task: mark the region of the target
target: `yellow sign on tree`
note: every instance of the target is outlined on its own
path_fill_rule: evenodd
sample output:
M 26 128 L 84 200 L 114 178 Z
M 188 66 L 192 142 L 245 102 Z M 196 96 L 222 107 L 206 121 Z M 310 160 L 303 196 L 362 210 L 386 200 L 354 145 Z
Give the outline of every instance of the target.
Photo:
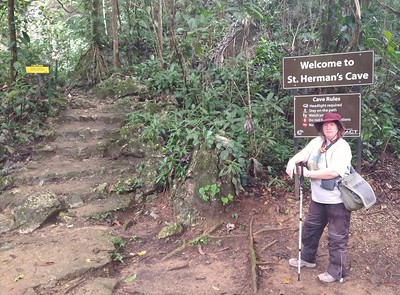
M 29 66 L 26 66 L 26 73 L 29 74 L 48 74 L 49 72 L 49 66 L 39 65 L 33 65 Z

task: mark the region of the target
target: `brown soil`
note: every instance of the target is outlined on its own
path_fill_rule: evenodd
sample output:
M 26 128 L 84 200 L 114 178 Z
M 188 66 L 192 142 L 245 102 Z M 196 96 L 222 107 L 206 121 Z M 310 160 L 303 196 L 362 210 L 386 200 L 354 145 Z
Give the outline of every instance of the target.
M 379 202 L 369 210 L 361 210 L 352 213 L 351 235 L 349 249 L 348 275 L 343 283 L 320 284 L 316 278 L 318 274 L 325 271 L 328 263 L 326 232 L 321 240 L 316 269 L 301 269 L 300 278 L 296 268 L 288 266 L 288 258 L 298 256 L 298 217 L 299 203 L 292 193 L 271 190 L 259 178 L 237 201 L 218 216 L 207 216 L 201 223 L 186 229 L 183 235 L 166 241 L 155 238 L 163 224 L 173 221 L 172 213 L 168 206 L 167 196 L 161 196 L 144 208 L 145 215 L 126 231 L 114 229 L 128 241 L 123 250 L 124 262 L 115 265 L 120 282 L 114 294 L 254 294 L 256 289 L 258 294 L 353 294 L 357 295 L 372 294 L 400 294 L 400 272 L 397 267 L 400 262 L 399 232 L 400 218 L 400 203 L 397 196 L 399 176 L 389 177 L 391 169 L 398 167 L 396 161 L 385 159 L 383 179 L 375 179 L 374 187 L 379 194 Z M 210 238 L 200 246 L 195 245 L 186 247 L 168 259 L 163 258 L 185 242 L 191 241 L 222 220 L 224 224 L 210 234 Z M 250 228 L 251 222 L 255 251 L 258 263 L 253 276 L 250 256 Z M 304 214 L 306 214 L 310 194 L 306 189 L 304 193 Z M 114 217 L 122 222 L 132 214 L 121 214 Z M 235 229 L 229 232 L 226 228 L 227 223 L 235 224 Z M 377 164 L 374 175 L 379 175 L 380 168 Z M 132 282 L 124 282 L 125 279 L 136 277 Z

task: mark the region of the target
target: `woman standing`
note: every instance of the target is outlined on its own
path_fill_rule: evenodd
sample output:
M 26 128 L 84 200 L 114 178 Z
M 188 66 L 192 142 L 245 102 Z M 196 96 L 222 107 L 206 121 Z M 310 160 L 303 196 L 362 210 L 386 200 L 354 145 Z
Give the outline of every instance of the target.
M 352 153 L 349 145 L 342 137 L 345 129 L 342 123 L 340 114 L 334 113 L 326 113 L 320 122 L 313 123 L 320 135 L 309 142 L 306 147 L 289 160 L 287 164 L 286 173 L 291 177 L 297 172 L 296 165 L 300 163 L 306 163 L 307 168 L 303 168 L 303 176 L 310 178 L 312 198 L 303 228 L 301 261 L 295 258 L 289 259 L 289 264 L 294 267 L 307 267 L 312 268 L 316 266 L 316 256 L 319 244 L 324 229 L 328 224 L 328 236 L 329 264 L 326 272 L 318 275 L 318 279 L 322 282 L 327 283 L 344 280 L 345 274 L 348 246 L 348 241 L 351 212 L 344 207 L 336 182 L 338 178 L 342 177 L 350 172 Z

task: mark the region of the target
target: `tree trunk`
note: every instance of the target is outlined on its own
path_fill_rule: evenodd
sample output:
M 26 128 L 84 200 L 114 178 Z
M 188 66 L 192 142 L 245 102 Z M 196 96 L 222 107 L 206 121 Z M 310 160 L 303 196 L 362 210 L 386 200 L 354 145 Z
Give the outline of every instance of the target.
M 334 25 L 333 21 L 333 17 L 334 1 L 332 0 L 325 0 L 321 1 L 321 8 L 322 36 L 322 52 L 328 53 L 330 52 L 332 47 L 330 43 L 332 40 L 332 28 Z
M 356 50 L 358 45 L 359 44 L 362 24 L 361 17 L 361 8 L 359 0 L 354 0 L 355 6 L 354 10 L 350 4 L 350 8 L 354 17 L 355 21 L 355 25 L 353 29 L 352 30 L 352 37 L 349 43 L 343 51 L 348 52 L 355 48 Z
M 170 46 L 170 50 L 175 53 L 178 58 L 179 62 L 182 72 L 182 79 L 184 83 L 186 91 L 188 90 L 187 81 L 188 76 L 184 57 L 182 52 L 179 47 L 178 41 L 176 37 L 176 33 L 175 18 L 177 11 L 176 0 L 170 0 L 165 2 L 166 8 L 168 15 L 168 27 Z M 177 99 L 179 106 L 183 106 L 185 102 L 181 99 Z M 173 55 L 171 58 L 171 63 L 172 61 Z
M 157 57 L 161 65 L 164 67 L 163 52 L 163 28 L 162 15 L 163 9 L 162 0 L 156 0 L 153 6 L 152 7 L 152 18 L 155 29 L 157 44 L 156 49 Z
M 91 85 L 95 84 L 100 81 L 106 76 L 108 71 L 107 66 L 106 60 L 101 53 L 101 43 L 100 32 L 101 26 L 100 7 L 100 0 L 91 0 L 90 23 L 91 21 L 91 38 L 92 38 L 90 46 L 86 52 L 82 54 L 78 63 L 75 70 L 76 73 L 80 82 L 86 81 L 87 85 Z
M 15 81 L 16 77 L 16 72 L 14 68 L 14 65 L 17 60 L 17 43 L 16 32 L 15 17 L 14 13 L 15 9 L 15 1 L 13 0 L 8 0 L 8 15 L 9 37 L 11 46 L 10 53 L 10 76 L 9 74 L 10 81 L 10 85 Z
M 119 56 L 119 50 L 118 29 L 118 0 L 112 0 L 112 28 L 113 48 L 113 63 L 115 68 L 120 68 L 121 64 Z
M 100 25 L 100 1 L 98 0 L 92 0 L 92 10 L 91 17 L 92 29 L 91 27 L 92 37 L 93 43 L 96 43 L 99 47 L 100 43 L 100 35 L 99 31 Z
M 102 5 L 103 15 L 103 19 L 104 27 L 105 35 L 107 36 L 109 35 L 108 31 L 107 22 L 106 11 L 105 0 L 102 0 Z

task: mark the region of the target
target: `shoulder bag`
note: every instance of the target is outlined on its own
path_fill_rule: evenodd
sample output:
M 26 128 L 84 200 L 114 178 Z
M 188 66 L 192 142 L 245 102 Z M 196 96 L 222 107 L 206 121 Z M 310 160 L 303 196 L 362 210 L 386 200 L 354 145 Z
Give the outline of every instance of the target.
M 355 171 L 353 167 L 350 167 L 350 173 L 338 181 L 338 188 L 341 193 L 341 197 L 346 208 L 350 211 L 354 211 L 363 208 L 368 209 L 375 204 L 376 200 L 376 196 L 372 188 L 368 182 L 359 174 Z

